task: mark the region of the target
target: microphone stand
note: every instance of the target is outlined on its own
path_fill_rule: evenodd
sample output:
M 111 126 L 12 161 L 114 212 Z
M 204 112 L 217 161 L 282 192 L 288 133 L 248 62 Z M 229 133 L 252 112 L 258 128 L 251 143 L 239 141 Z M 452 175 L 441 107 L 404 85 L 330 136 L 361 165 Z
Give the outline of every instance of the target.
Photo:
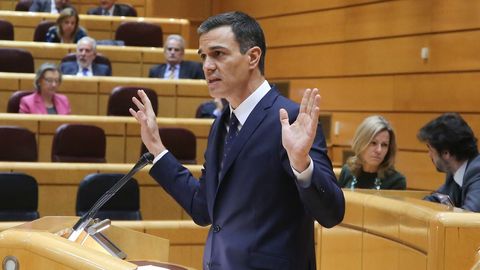
M 125 258 L 127 256 L 116 247 L 102 234 L 99 232 L 105 228 L 90 230 L 87 229 L 94 226 L 93 218 L 97 213 L 101 207 L 113 197 L 133 176 L 135 174 L 149 163 L 153 162 L 153 155 L 148 152 L 143 154 L 139 161 L 135 165 L 129 172 L 125 175 L 114 185 L 92 206 L 90 210 L 83 215 L 72 228 L 72 232 L 67 239 L 75 242 L 84 230 L 88 232 L 96 241 L 103 241 L 96 238 L 104 239 L 108 242 L 98 243 L 105 248 L 112 254 L 121 257 Z M 108 246 L 113 245 L 112 249 L 117 249 L 117 251 L 108 250 L 109 247 L 105 247 L 106 244 Z M 109 226 L 111 222 L 102 222 L 101 221 L 102 225 Z M 95 234 L 100 234 L 100 237 L 95 237 Z

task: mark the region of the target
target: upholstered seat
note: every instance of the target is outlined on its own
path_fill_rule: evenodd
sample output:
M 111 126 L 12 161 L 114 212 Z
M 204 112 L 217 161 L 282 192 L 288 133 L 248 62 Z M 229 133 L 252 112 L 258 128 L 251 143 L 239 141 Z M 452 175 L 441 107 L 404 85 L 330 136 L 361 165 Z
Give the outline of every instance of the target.
M 93 125 L 71 124 L 63 124 L 57 128 L 53 139 L 52 150 L 52 155 L 51 157 L 53 162 L 90 162 L 101 163 L 106 162 L 105 154 L 106 152 L 106 137 L 102 128 Z
M 0 221 L 30 221 L 39 218 L 38 207 L 38 185 L 36 180 L 31 176 L 21 173 L 0 173 Z
M 14 29 L 13 24 L 8 21 L 0 19 L 0 40 L 14 40 Z
M 134 179 L 130 179 L 98 212 L 96 216 L 101 219 L 124 220 L 142 220 L 140 209 L 140 198 L 138 182 Z M 121 179 L 125 175 L 119 174 L 94 173 L 86 176 L 81 182 L 77 193 L 76 210 L 76 214 L 80 216 L 84 215 L 97 201 L 100 197 Z
M 31 53 L 23 49 L 13 48 L 0 48 L 0 72 L 28 73 L 34 73 L 34 61 L 33 57 Z
M 34 162 L 38 160 L 37 144 L 36 141 L 35 134 L 26 128 L 14 126 L 0 126 L 0 161 L 11 161 L 30 162 Z
M 185 164 L 196 164 L 196 137 L 194 133 L 189 130 L 184 128 L 167 127 L 165 128 L 159 128 L 159 131 L 162 142 L 167 149 L 173 154 L 180 163 Z M 145 146 L 142 142 L 141 150 L 141 154 L 148 152 Z
M 108 101 L 107 110 L 107 115 L 118 116 L 131 116 L 129 108 L 137 109 L 136 105 L 132 101 L 132 97 L 135 96 L 140 99 L 137 93 L 139 89 L 143 89 L 149 98 L 151 102 L 155 115 L 158 111 L 158 99 L 157 95 L 155 91 L 149 88 L 142 87 L 122 86 L 118 86 L 113 89 Z
M 10 97 L 7 104 L 7 113 L 18 113 L 20 108 L 20 101 L 22 97 L 33 93 L 35 91 L 31 91 L 19 90 L 20 91 L 15 91 Z
M 157 25 L 145 22 L 125 22 L 120 24 L 116 31 L 115 35 L 115 39 L 124 41 L 126 46 L 132 46 L 155 47 L 163 47 L 163 35 L 162 28 Z

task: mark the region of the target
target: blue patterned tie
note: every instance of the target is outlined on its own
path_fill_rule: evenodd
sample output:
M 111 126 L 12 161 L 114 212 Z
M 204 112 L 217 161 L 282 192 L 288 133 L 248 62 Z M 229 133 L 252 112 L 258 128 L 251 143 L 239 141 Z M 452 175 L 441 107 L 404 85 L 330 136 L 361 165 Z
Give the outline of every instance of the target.
M 234 113 L 232 113 L 228 124 L 229 128 L 228 132 L 226 135 L 224 147 L 223 152 L 222 162 L 222 166 L 223 168 L 223 163 L 230 150 L 233 143 L 238 133 L 238 126 L 239 122 Z

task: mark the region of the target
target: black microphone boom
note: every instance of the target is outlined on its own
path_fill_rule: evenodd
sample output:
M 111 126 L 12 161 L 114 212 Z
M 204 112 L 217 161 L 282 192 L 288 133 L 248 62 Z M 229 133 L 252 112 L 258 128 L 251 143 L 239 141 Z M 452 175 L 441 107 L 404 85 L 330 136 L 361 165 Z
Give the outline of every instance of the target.
M 100 198 L 90 209 L 90 210 L 83 215 L 72 228 L 73 230 L 68 239 L 72 241 L 75 241 L 83 230 L 89 224 L 100 208 L 114 196 L 136 173 L 148 164 L 152 162 L 154 157 L 150 152 L 146 152 L 129 172 L 125 175 L 114 185 L 104 194 Z

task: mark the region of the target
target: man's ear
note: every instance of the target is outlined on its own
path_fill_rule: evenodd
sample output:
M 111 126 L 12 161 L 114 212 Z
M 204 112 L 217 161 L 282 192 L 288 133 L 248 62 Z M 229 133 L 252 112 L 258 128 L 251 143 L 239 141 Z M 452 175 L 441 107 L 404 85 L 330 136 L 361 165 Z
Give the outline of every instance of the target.
M 250 69 L 254 69 L 258 67 L 262 53 L 261 49 L 257 46 L 254 46 L 247 51 L 247 54 L 249 58 L 249 65 Z

